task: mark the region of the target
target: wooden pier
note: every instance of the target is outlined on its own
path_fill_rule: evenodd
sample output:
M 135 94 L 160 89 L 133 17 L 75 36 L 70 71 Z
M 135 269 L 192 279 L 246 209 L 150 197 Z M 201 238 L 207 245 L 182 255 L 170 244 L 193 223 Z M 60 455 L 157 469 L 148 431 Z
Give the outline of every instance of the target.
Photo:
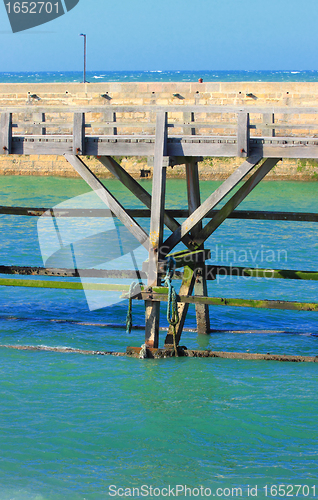
M 159 318 L 160 302 L 170 300 L 169 287 L 161 283 L 173 258 L 172 278 L 182 280 L 177 294 L 178 320 L 174 326 L 170 325 L 164 344 L 168 348 L 179 343 L 190 302 L 196 305 L 197 331 L 202 334 L 210 333 L 209 307 L 219 305 L 318 311 L 318 304 L 304 304 L 297 302 L 230 299 L 207 296 L 207 280 L 221 274 L 287 279 L 318 279 L 318 273 L 296 270 L 228 268 L 208 265 L 205 261 L 211 256 L 205 247 L 206 241 L 227 218 L 274 220 L 318 221 L 318 214 L 287 212 L 237 211 L 237 207 L 282 158 L 318 158 L 318 108 L 248 108 L 205 106 L 109 106 L 82 108 L 76 107 L 44 108 L 35 106 L 1 108 L 0 155 L 63 155 L 66 159 L 135 238 L 150 254 L 140 274 L 145 284 L 133 298 L 145 301 L 145 343 L 148 348 L 159 348 Z M 242 157 L 241 165 L 201 204 L 198 164 L 204 156 L 215 157 Z M 122 206 L 116 198 L 88 167 L 85 161 L 85 155 L 92 155 L 145 205 L 145 210 L 133 210 Z M 165 210 L 166 170 L 175 165 L 185 165 L 188 206 L 185 210 Z M 152 196 L 114 160 L 114 156 L 146 156 L 153 159 Z M 64 269 L 25 268 L 0 266 L 0 273 L 64 277 L 77 275 L 74 270 Z M 45 286 L 59 288 L 76 288 L 77 283 L 28 281 L 0 279 L 0 286 Z M 48 208 L 41 207 L 0 207 L 0 213 L 34 216 L 42 216 Z M 53 216 L 103 216 L 103 211 L 94 209 L 84 211 L 72 209 L 59 214 L 57 210 Z M 139 217 L 150 217 L 149 235 L 135 219 Z M 111 272 L 87 269 L 84 276 L 111 276 Z M 113 271 L 112 277 L 122 278 L 130 276 L 128 271 Z M 234 193 L 220 210 L 214 209 L 231 192 Z M 175 252 L 175 247 L 182 242 L 185 251 Z M 127 294 L 129 286 L 118 285 L 120 290 Z M 164 240 L 164 225 L 170 230 L 169 236 Z M 182 223 L 177 222 L 179 217 L 186 218 Z M 203 226 L 204 218 L 209 221 Z

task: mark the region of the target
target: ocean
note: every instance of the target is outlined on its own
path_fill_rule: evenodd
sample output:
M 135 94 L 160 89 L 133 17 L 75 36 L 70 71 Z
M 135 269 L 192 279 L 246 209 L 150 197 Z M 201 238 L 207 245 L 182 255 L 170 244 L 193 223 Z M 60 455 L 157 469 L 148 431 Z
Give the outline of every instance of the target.
M 151 70 L 147 71 L 87 71 L 86 78 L 88 82 L 171 82 L 197 82 L 200 77 L 205 82 L 244 82 L 249 81 L 272 82 L 318 82 L 318 71 L 314 70 L 297 70 L 267 71 L 263 70 L 255 71 L 214 71 L 210 70 L 194 71 L 178 71 Z M 83 81 L 83 75 L 82 71 L 73 72 L 58 71 L 54 72 L 0 72 L 0 83 L 40 83 L 63 82 L 79 82 Z
M 260 361 L 173 358 L 160 360 L 143 360 L 120 357 L 98 357 L 59 353 L 15 351 L 0 347 L 1 396 L 0 439 L 0 500 L 99 500 L 124 497 L 143 498 L 189 497 L 204 498 L 252 498 L 283 497 L 316 498 L 318 493 L 317 468 L 317 367 L 310 363 L 283 363 Z M 138 327 L 130 333 L 109 324 L 125 324 L 127 301 L 121 299 L 109 307 L 89 311 L 84 291 L 44 290 L 0 287 L 0 345 L 43 345 L 86 349 L 124 351 L 127 345 L 141 346 L 145 332 Z M 190 348 L 311 355 L 317 355 L 318 314 L 313 312 L 278 311 L 216 306 L 210 308 L 212 334 L 204 337 L 188 331 L 182 336 L 182 344 Z M 251 266 L 316 270 L 318 239 L 315 223 L 227 220 L 207 242 L 213 263 L 242 265 L 243 254 Z M 51 207 L 85 195 L 89 190 L 81 179 L 1 176 L 1 205 Z M 318 282 L 311 281 L 227 278 L 209 282 L 209 296 L 294 300 L 318 302 Z M 243 202 L 241 209 L 318 212 L 317 184 L 313 182 L 263 182 Z M 1 264 L 43 266 L 39 243 L 37 217 L 1 215 Z M 168 180 L 166 208 L 182 208 L 186 202 L 186 185 L 184 180 Z M 105 183 L 126 207 L 141 208 L 140 203 L 114 179 Z M 133 302 L 133 322 L 136 326 L 144 324 L 144 304 Z M 203 200 L 220 182 L 204 181 L 201 186 Z M 191 305 L 186 327 L 195 328 L 195 311 Z M 161 312 L 161 325 L 167 326 L 164 303 Z M 151 180 L 143 179 L 142 185 L 151 191 Z M 139 219 L 140 224 L 147 229 L 148 219 Z

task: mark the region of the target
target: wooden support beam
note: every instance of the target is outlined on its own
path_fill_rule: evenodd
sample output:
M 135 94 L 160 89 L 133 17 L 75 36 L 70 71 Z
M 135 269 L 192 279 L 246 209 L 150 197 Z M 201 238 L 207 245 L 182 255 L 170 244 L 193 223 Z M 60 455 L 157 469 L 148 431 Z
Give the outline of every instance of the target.
M 164 217 L 166 180 L 166 167 L 163 166 L 163 160 L 166 155 L 167 145 L 167 112 L 158 112 L 156 120 L 156 131 L 152 191 L 150 230 L 149 239 L 149 257 L 148 280 L 148 286 L 155 286 L 161 283 L 158 267 L 163 239 Z M 146 321 L 145 336 L 145 342 L 148 347 L 158 347 L 159 339 L 159 330 L 160 302 L 154 303 L 151 301 L 145 301 L 145 317 Z
M 290 301 L 274 300 L 263 300 L 245 299 L 235 298 L 213 297 L 196 297 L 188 295 L 177 295 L 177 302 L 184 302 L 190 304 L 194 304 L 198 303 L 219 306 L 249 307 L 254 308 L 277 309 L 282 310 L 313 311 L 318 312 L 318 303 L 310 303 Z M 168 298 L 168 289 L 164 287 L 157 287 L 151 292 L 152 300 L 155 301 L 163 301 L 167 302 Z M 150 294 L 146 291 L 141 291 L 141 298 L 145 300 Z
M 264 128 L 262 134 L 263 136 L 274 137 L 275 137 L 275 129 L 273 128 L 274 120 L 274 113 L 263 113 L 263 123 L 266 127 L 266 125 L 270 125 L 270 127 L 268 128 Z
M 277 163 L 281 159 L 277 158 L 272 158 L 264 160 L 265 161 L 250 178 L 232 197 L 219 211 L 211 220 L 200 232 L 195 241 L 197 245 L 203 244 L 206 240 L 222 223 L 229 215 L 246 197 L 258 184 Z
M 107 122 L 112 122 L 115 124 L 117 120 L 116 116 L 116 112 L 115 112 L 111 110 L 108 110 L 104 112 L 104 120 Z M 105 128 L 104 133 L 106 135 L 117 135 L 117 129 L 114 125 L 114 127 Z
M 183 115 L 183 119 L 185 124 L 183 127 L 183 134 L 188 135 L 195 135 L 195 128 L 191 126 L 187 125 L 188 124 L 195 121 L 193 112 L 184 112 Z
M 45 122 L 46 118 L 45 113 L 34 113 L 33 117 L 36 122 L 39 122 L 39 124 L 34 127 L 33 132 L 36 135 L 46 135 L 46 129 L 43 125 Z
M 0 214 L 6 214 L 28 216 L 42 216 L 49 210 L 48 217 L 113 217 L 108 209 L 54 209 L 52 216 L 50 212 L 51 208 L 29 207 L 22 207 L 0 206 Z M 236 210 L 230 214 L 228 218 L 251 220 L 267 220 L 286 221 L 309 222 L 318 222 L 318 213 L 293 212 L 259 211 Z M 150 210 L 144 209 L 127 209 L 127 213 L 132 217 L 137 218 L 150 218 Z M 189 214 L 188 209 L 165 210 L 168 216 L 178 218 L 187 218 Z M 206 214 L 205 218 L 211 218 L 217 214 L 218 210 L 211 210 Z
M 148 208 L 151 208 L 152 197 L 129 173 L 110 156 L 103 156 L 97 159 L 124 185 Z M 164 212 L 164 223 L 171 231 L 175 231 L 180 225 L 174 218 L 165 211 Z M 191 243 L 190 237 L 186 237 L 184 242 L 188 248 L 192 248 Z
M 223 182 L 221 186 L 214 191 L 187 219 L 183 222 L 179 228 L 170 235 L 164 243 L 163 247 L 165 255 L 171 252 L 172 249 L 204 218 L 208 212 L 214 208 L 246 175 L 260 162 L 262 156 L 251 156 L 245 160 L 243 164 L 232 174 L 231 174 L 227 180 Z
M 144 230 L 132 217 L 130 217 L 124 208 L 85 164 L 81 159 L 74 155 L 65 154 L 67 160 L 99 197 L 109 208 L 139 242 L 142 245 L 148 250 L 149 246 L 149 241 L 147 233 Z
M 189 217 L 201 204 L 199 180 L 198 165 L 197 163 L 187 163 L 186 168 L 187 190 L 188 197 Z M 205 276 L 205 262 L 202 257 L 196 266 L 194 293 L 195 296 L 208 296 L 207 284 Z M 205 304 L 196 304 L 196 313 L 197 329 L 199 334 L 210 334 L 210 328 L 209 307 Z M 192 228 L 191 235 L 194 240 L 202 229 L 202 221 Z M 204 250 L 203 244 L 199 250 Z
M 249 117 L 249 113 L 243 112 L 239 112 L 238 115 L 237 138 L 237 157 L 249 157 L 249 142 L 250 138 Z
M 85 155 L 85 113 L 74 113 L 73 126 L 73 155 Z
M 1 113 L 0 118 L 0 155 L 7 155 L 11 153 L 12 130 L 12 113 Z
M 182 283 L 179 291 L 179 295 L 185 296 L 189 296 L 192 294 L 195 282 L 195 275 L 192 268 L 188 266 L 184 266 L 184 273 Z M 184 302 L 179 302 L 177 306 L 178 308 L 179 321 L 176 327 L 176 345 L 179 344 L 187 314 L 189 306 L 189 304 Z M 164 346 L 169 348 L 174 346 L 173 332 L 173 328 L 170 324 L 168 331 L 165 341 Z

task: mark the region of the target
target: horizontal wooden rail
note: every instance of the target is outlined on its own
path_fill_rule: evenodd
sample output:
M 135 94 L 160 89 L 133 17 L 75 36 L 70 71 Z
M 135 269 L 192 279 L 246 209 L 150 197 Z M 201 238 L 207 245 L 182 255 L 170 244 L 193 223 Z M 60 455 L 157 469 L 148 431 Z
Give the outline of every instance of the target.
M 219 305 L 224 306 L 245 307 L 289 310 L 306 311 L 318 311 L 318 303 L 307 303 L 290 301 L 270 300 L 259 300 L 232 298 L 189 296 L 177 295 L 178 302 L 197 304 L 205 304 L 213 306 Z M 1 278 L 0 281 L 0 286 L 55 289 L 82 290 L 82 289 L 89 290 L 128 292 L 131 285 L 101 284 L 103 283 L 87 283 L 83 284 L 79 282 L 62 282 L 39 280 L 26 280 Z M 165 302 L 168 301 L 168 288 L 164 287 L 153 287 L 151 291 L 146 291 L 145 287 L 141 285 L 141 293 L 133 297 L 144 300 Z M 127 295 L 122 295 L 122 299 L 127 298 Z
M 0 286 L 17 287 L 56 289 L 81 290 L 85 289 L 87 290 L 128 292 L 131 285 L 124 285 L 96 283 L 85 283 L 84 285 L 80 282 L 72 282 L 62 281 L 58 282 L 56 281 L 36 280 L 14 279 L 0 278 Z
M 144 271 L 126 270 L 79 269 L 55 268 L 49 268 L 25 266 L 8 266 L 0 265 L 0 274 L 8 275 L 41 276 L 60 278 L 72 277 L 89 278 L 131 279 L 135 280 L 137 275 L 141 279 L 146 279 L 148 274 Z M 313 271 L 295 270 L 285 270 L 253 268 L 233 266 L 220 266 L 207 264 L 205 267 L 205 276 L 207 280 L 214 280 L 217 275 L 233 276 L 257 278 L 277 279 L 310 280 L 318 280 L 318 272 Z M 176 271 L 172 278 L 178 280 L 183 278 L 183 272 Z M 183 267 L 184 264 L 189 265 L 190 260 L 180 261 L 177 263 L 177 267 Z M 165 275 L 165 271 L 162 269 L 161 275 Z
M 114 217 L 109 209 L 71 209 L 67 208 L 63 209 L 42 208 L 30 207 L 18 207 L 0 206 L 0 214 L 11 215 L 17 215 L 39 217 L 44 215 L 50 217 Z M 260 220 L 295 221 L 300 222 L 318 222 L 318 213 L 298 212 L 259 211 L 248 211 L 236 210 L 227 217 L 233 219 Z M 132 217 L 141 218 L 149 218 L 151 214 L 150 209 L 127 209 L 127 213 Z M 182 209 L 167 209 L 166 213 L 175 218 L 188 218 L 189 214 L 188 210 Z M 204 218 L 212 218 L 217 214 L 218 210 L 210 210 Z
M 189 296 L 177 295 L 177 301 L 179 302 L 191 304 L 206 304 L 212 306 L 226 306 L 243 307 L 272 309 L 306 311 L 311 311 L 318 312 L 318 303 L 308 303 L 291 301 L 273 300 L 261 300 L 232 298 L 211 297 L 195 296 Z M 150 292 L 142 292 L 140 296 L 143 300 L 147 300 L 164 302 L 168 302 L 168 289 L 163 287 L 156 287 Z
M 34 104 L 31 109 L 30 105 L 26 106 L 0 106 L 0 113 L 25 113 L 29 115 L 32 113 L 45 113 L 52 114 L 56 113 L 71 114 L 78 112 L 83 113 L 107 113 L 111 112 L 122 113 L 147 112 L 178 112 L 182 113 L 186 112 L 220 114 L 244 112 L 254 114 L 267 114 L 269 113 L 282 115 L 295 114 L 299 114 L 314 115 L 318 114 L 318 107 L 307 107 L 303 106 L 299 107 L 259 106 L 226 106 L 204 105 L 185 105 L 181 104 L 175 105 L 162 106 L 154 105 L 117 105 L 109 104 L 101 106 L 44 106 L 40 104 Z
M 146 279 L 147 277 L 146 273 L 137 270 L 113 270 L 91 269 L 79 269 L 57 268 L 47 268 L 31 266 L 8 266 L 0 265 L 0 274 L 9 275 L 32 276 L 43 276 L 59 278 L 64 278 L 68 277 L 77 278 L 98 278 L 121 279 L 128 279 L 135 280 L 137 276 L 141 279 Z

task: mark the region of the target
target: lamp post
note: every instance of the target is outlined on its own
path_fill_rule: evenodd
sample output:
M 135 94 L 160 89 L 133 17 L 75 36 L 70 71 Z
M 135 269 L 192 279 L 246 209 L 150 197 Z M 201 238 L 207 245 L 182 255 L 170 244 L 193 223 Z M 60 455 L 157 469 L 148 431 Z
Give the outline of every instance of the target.
M 84 62 L 83 79 L 83 83 L 86 83 L 86 34 L 81 33 L 79 36 L 83 36 L 84 38 Z

